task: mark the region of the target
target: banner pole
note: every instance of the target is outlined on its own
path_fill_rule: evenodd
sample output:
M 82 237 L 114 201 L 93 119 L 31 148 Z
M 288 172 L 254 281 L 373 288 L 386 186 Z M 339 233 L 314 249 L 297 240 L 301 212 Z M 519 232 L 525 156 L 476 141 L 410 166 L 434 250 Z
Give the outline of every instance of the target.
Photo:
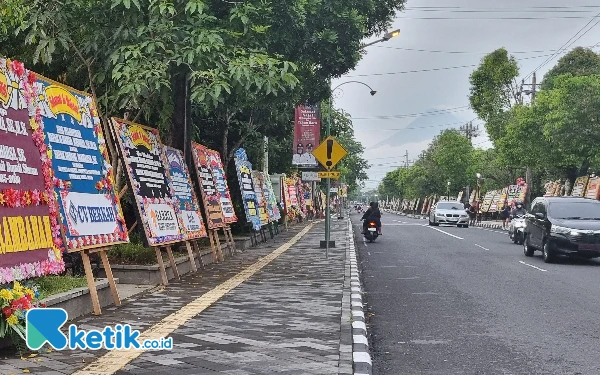
M 328 252 L 330 244 L 330 193 L 331 179 L 327 177 L 326 208 L 325 235 L 326 247 L 326 258 L 328 258 Z M 331 122 L 332 100 L 332 94 L 330 94 L 328 102 L 328 115 L 326 131 L 326 135 L 328 138 L 331 134 Z

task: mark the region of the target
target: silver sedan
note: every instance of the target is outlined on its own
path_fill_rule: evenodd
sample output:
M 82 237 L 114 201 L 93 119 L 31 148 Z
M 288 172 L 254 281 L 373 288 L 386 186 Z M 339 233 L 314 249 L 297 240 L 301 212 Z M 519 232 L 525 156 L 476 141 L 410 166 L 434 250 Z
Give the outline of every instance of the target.
M 455 225 L 458 227 L 468 228 L 469 224 L 469 217 L 462 204 L 457 202 L 446 202 L 442 201 L 437 203 L 431 210 L 429 216 L 429 226 L 437 226 L 441 224 Z

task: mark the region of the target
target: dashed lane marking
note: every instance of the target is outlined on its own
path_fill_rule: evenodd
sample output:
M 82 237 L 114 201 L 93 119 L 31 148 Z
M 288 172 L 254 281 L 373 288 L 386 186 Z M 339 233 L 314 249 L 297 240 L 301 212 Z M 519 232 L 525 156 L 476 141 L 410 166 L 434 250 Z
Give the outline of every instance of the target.
M 486 231 L 502 234 L 506 235 L 508 233 L 504 232 L 498 230 L 495 230 L 487 228 L 477 227 L 473 227 L 475 228 Z
M 490 250 L 480 245 L 476 244 L 474 245 L 486 251 L 490 251 Z
M 169 336 L 177 329 L 212 305 L 239 285 L 243 283 L 294 245 L 315 225 L 314 221 L 297 234 L 286 243 L 237 274 L 210 291 L 204 294 L 149 328 L 138 337 L 141 342 L 147 339 L 158 339 Z M 107 375 L 115 373 L 144 353 L 144 350 L 120 350 L 110 352 L 100 357 L 84 368 L 74 373 L 73 375 Z
M 429 228 L 445 234 L 454 238 L 456 238 L 460 240 L 464 240 L 464 238 L 457 236 L 448 232 L 442 230 L 438 228 L 433 227 L 426 225 L 422 225 L 429 227 Z
M 524 265 L 528 266 L 543 272 L 547 272 L 547 270 L 540 268 L 530 264 L 526 263 L 522 261 L 520 261 L 518 262 Z

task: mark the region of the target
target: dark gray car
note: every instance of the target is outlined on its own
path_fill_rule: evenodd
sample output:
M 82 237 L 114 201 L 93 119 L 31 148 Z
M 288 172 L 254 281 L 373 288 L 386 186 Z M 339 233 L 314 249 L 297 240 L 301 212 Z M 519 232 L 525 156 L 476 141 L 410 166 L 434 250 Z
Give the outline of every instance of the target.
M 536 250 L 542 251 L 544 262 L 549 263 L 555 260 L 559 256 L 575 256 L 590 259 L 600 257 L 600 201 L 590 199 L 574 197 L 544 197 L 534 199 L 531 210 L 526 216 L 524 251 L 525 256 L 533 256 Z

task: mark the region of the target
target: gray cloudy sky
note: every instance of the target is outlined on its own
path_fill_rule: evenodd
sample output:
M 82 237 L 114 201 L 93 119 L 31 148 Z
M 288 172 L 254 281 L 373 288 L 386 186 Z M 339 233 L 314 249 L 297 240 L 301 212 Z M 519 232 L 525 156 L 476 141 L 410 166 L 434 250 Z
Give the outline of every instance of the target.
M 365 55 L 355 70 L 333 82 L 333 87 L 355 79 L 369 85 L 378 93 L 372 98 L 367 88 L 357 84 L 347 84 L 334 93 L 334 105 L 348 112 L 353 117 L 356 137 L 367 149 L 365 155 L 372 165 L 365 188 L 375 188 L 385 174 L 403 163 L 406 150 L 413 161 L 427 146 L 435 134 L 445 128 L 460 127 L 459 123 L 475 119 L 476 115 L 468 108 L 469 76 L 484 55 L 503 46 L 519 60 L 521 79 L 527 76 L 588 24 L 573 40 L 579 38 L 569 49 L 579 46 L 593 47 L 598 52 L 600 45 L 600 3 L 596 0 L 503 0 L 408 0 L 405 11 L 397 15 L 392 29 L 400 28 L 402 35 L 387 42 L 368 47 Z M 492 147 L 486 136 L 484 132 L 472 142 L 477 147 Z M 563 52 L 538 70 L 538 83 L 546 71 L 554 65 Z M 415 114 L 448 109 L 420 118 Z M 390 119 L 377 119 L 378 116 L 397 116 Z M 410 71 L 441 69 L 427 72 Z

